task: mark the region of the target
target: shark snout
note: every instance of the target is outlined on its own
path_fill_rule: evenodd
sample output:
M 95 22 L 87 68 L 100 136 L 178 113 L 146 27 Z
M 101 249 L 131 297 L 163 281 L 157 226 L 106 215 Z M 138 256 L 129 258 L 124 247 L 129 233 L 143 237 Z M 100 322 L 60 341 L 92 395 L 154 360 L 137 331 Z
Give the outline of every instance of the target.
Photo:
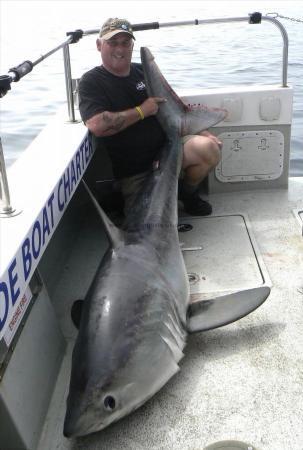
M 74 436 L 74 427 L 72 423 L 69 419 L 70 418 L 66 417 L 64 423 L 63 431 L 63 435 L 67 438 Z
M 74 406 L 74 408 L 68 410 L 64 422 L 63 433 L 66 438 L 77 437 L 85 435 L 90 432 L 89 428 L 88 423 L 85 419 L 85 415 L 81 414 L 78 408 Z
M 100 396 L 100 390 L 98 388 L 94 394 L 95 402 L 91 405 L 86 403 L 85 396 L 74 398 L 68 405 L 64 422 L 63 433 L 66 438 L 85 436 L 85 435 L 99 431 L 103 429 L 113 421 L 114 421 L 118 413 L 119 418 L 119 401 L 116 395 L 112 392 L 107 392 Z
M 75 422 L 71 420 L 66 419 L 64 425 L 63 431 L 63 435 L 67 438 L 84 436 L 94 432 L 96 432 L 101 430 L 106 426 L 100 421 L 97 422 L 98 425 L 96 427 L 96 420 L 92 423 L 90 423 L 90 426 L 87 424 L 82 420 Z

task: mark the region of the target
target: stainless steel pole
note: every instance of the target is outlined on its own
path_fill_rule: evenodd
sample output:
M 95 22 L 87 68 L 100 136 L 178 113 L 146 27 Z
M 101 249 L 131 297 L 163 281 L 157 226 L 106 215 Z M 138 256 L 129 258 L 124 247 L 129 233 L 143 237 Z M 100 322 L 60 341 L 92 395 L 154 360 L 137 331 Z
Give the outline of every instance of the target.
M 13 214 L 14 210 L 10 204 L 10 196 L 8 182 L 7 178 L 5 162 L 4 157 L 2 144 L 1 137 L 0 139 L 0 201 L 1 199 L 0 208 L 0 217 L 8 217 Z
M 283 39 L 283 56 L 282 77 L 282 85 L 283 87 L 287 87 L 287 81 L 288 61 L 288 48 L 289 44 L 288 35 L 286 30 L 282 24 L 277 20 L 274 18 L 267 16 L 261 18 L 264 20 L 269 21 L 279 28 L 280 31 Z
M 65 44 L 63 48 L 64 64 L 65 73 L 66 91 L 67 94 L 68 112 L 70 122 L 76 122 L 75 117 L 75 113 L 73 97 L 72 81 L 71 72 L 70 56 L 69 47 L 69 43 Z

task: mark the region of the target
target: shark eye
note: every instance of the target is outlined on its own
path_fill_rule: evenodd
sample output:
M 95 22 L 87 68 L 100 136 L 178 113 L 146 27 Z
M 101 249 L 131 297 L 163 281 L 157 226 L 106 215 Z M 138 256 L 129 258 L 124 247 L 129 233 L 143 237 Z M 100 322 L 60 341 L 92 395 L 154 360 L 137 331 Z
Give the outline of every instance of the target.
M 109 395 L 105 397 L 103 401 L 104 407 L 105 410 L 109 412 L 115 411 L 114 410 L 116 406 L 116 402 L 115 398 L 111 395 Z

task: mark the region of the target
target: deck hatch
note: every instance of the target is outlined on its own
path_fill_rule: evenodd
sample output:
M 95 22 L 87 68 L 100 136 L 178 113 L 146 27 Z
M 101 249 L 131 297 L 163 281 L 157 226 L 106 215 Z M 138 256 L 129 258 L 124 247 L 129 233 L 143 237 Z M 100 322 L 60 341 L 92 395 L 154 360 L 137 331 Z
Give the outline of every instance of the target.
M 270 283 L 266 269 L 257 249 L 255 240 L 252 235 L 247 217 L 240 215 L 180 218 L 180 223 L 189 223 L 194 227 L 189 232 L 179 234 L 181 247 L 194 248 L 195 251 L 184 251 L 183 255 L 190 281 L 191 301 L 212 298 L 216 295 L 222 295 L 236 291 L 258 287 Z M 202 250 L 196 250 L 200 246 Z
M 219 134 L 218 138 L 223 141 L 222 158 L 215 170 L 215 174 L 217 179 L 222 182 L 243 182 L 248 181 L 271 180 L 279 178 L 283 171 L 284 149 L 284 136 L 280 131 L 276 130 L 254 131 L 226 132 Z

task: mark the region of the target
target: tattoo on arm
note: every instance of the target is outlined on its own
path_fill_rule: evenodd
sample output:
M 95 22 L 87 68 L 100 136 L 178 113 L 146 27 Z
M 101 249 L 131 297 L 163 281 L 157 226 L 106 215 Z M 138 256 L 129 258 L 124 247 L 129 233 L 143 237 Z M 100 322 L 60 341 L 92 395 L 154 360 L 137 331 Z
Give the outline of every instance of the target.
M 106 124 L 107 126 L 106 131 L 113 131 L 117 132 L 121 130 L 124 127 L 126 120 L 125 114 L 123 112 L 111 113 L 106 111 L 102 113 L 102 118 Z

